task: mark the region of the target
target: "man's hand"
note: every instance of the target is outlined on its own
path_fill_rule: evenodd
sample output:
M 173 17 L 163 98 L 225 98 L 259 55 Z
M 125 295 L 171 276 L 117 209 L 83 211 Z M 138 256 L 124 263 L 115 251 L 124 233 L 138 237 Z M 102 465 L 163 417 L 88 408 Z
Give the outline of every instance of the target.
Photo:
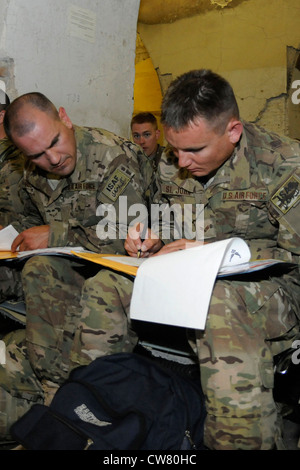
M 142 241 L 141 236 L 144 229 L 143 224 L 139 223 L 135 227 L 131 227 L 128 231 L 128 234 L 124 246 L 129 255 L 136 258 L 139 254 L 139 257 L 144 258 L 148 257 L 157 252 L 161 248 L 163 244 L 157 235 L 148 228 L 147 229 Z
M 179 239 L 175 241 L 167 244 L 162 247 L 154 256 L 175 252 L 180 250 L 184 250 L 190 248 L 203 245 L 205 243 L 202 241 L 184 239 Z
M 47 248 L 48 244 L 50 228 L 48 225 L 44 225 L 40 226 L 32 227 L 20 233 L 15 239 L 12 244 L 11 249 L 12 252 L 19 251 L 27 251 L 42 248 Z

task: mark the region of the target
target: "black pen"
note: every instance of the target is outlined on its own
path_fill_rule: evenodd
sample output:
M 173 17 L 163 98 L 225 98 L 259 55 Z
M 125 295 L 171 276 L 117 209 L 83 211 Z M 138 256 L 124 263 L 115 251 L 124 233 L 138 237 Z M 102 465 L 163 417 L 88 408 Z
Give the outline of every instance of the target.
M 137 251 L 137 258 L 139 259 L 141 257 L 142 253 L 142 249 L 140 247 Z M 144 238 L 141 239 L 141 240 L 143 244 Z
M 142 244 L 145 239 L 147 228 L 146 224 L 145 226 L 144 224 L 142 229 L 140 237 Z M 140 247 L 137 251 L 137 258 L 139 259 L 141 257 L 142 253 L 142 249 Z M 140 229 L 140 226 L 139 227 Z

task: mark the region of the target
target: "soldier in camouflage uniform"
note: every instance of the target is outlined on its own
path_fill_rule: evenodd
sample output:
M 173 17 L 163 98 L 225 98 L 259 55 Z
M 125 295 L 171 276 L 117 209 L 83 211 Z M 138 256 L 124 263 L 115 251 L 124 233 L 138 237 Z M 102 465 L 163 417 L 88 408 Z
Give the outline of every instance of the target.
M 152 113 L 148 112 L 142 112 L 137 114 L 132 118 L 131 123 L 131 129 L 133 140 L 137 145 L 140 145 L 152 164 L 152 168 L 154 172 L 156 171 L 159 163 L 162 152 L 164 148 L 158 142 L 160 135 L 160 130 L 158 129 L 158 125 L 156 117 Z
M 217 450 L 250 449 L 272 449 L 274 445 L 281 446 L 281 427 L 276 405 L 273 399 L 273 357 L 290 346 L 299 333 L 300 291 L 299 263 L 300 247 L 300 162 L 299 143 L 277 135 L 240 120 L 236 101 L 230 85 L 216 74 L 205 70 L 188 72 L 173 82 L 163 100 L 161 119 L 166 139 L 171 146 L 163 155 L 160 163 L 152 202 L 171 206 L 178 203 L 182 208 L 182 215 L 186 204 L 193 204 L 193 230 L 196 231 L 196 204 L 202 205 L 204 212 L 204 241 L 208 243 L 232 237 L 241 237 L 248 243 L 253 259 L 272 258 L 296 263 L 296 267 L 288 269 L 279 267 L 254 274 L 217 279 L 212 294 L 205 330 L 194 332 L 194 346 L 199 358 L 202 384 L 206 397 L 207 416 L 205 430 L 205 438 L 208 448 Z M 182 237 L 160 249 L 161 254 L 185 248 L 187 241 L 182 227 Z M 147 239 L 142 245 L 143 252 L 149 254 L 161 248 L 161 241 Z M 128 240 L 124 246 L 133 256 L 141 244 L 141 240 Z
M 0 225 L 4 227 L 17 218 L 18 214 L 22 213 L 23 205 L 18 194 L 18 184 L 23 174 L 24 158 L 19 149 L 17 149 L 7 137 L 4 129 L 3 122 L 6 109 L 10 103 L 9 97 L 0 89 Z
M 136 144 L 141 146 L 144 152 L 147 156 L 151 164 L 148 167 L 148 172 L 145 176 L 145 183 L 148 189 L 146 191 L 146 196 L 149 212 L 150 214 L 150 187 L 153 177 L 157 170 L 158 166 L 164 147 L 159 144 L 158 141 L 160 134 L 156 117 L 151 112 L 142 112 L 133 116 L 131 123 L 131 131 L 133 140 Z
M 24 158 L 21 152 L 15 148 L 15 146 L 6 138 L 0 139 L 0 225 L 4 227 L 10 224 L 11 222 L 16 220 L 23 210 L 23 205 L 18 193 L 18 185 L 23 175 L 24 162 Z
M 10 138 L 23 152 L 26 158 L 25 174 L 21 186 L 22 200 L 24 204 L 24 217 L 12 224 L 20 233 L 13 243 L 12 249 L 26 250 L 57 246 L 78 246 L 100 253 L 125 253 L 124 244 L 128 226 L 137 214 L 127 214 L 127 210 L 134 204 L 144 204 L 142 171 L 147 167 L 147 158 L 137 145 L 102 129 L 75 127 L 62 107 L 58 111 L 48 99 L 39 93 L 30 93 L 20 97 L 11 104 L 5 115 L 5 129 Z M 120 278 L 120 291 L 125 299 L 127 295 L 127 283 L 120 277 L 95 265 L 60 256 L 34 256 L 27 261 L 22 272 L 23 285 L 27 314 L 25 332 L 13 332 L 4 339 L 7 346 L 6 364 L 0 367 L 0 417 L 2 437 L 6 435 L 12 422 L 36 401 L 49 402 L 52 393 L 66 378 L 73 367 L 90 362 L 93 358 L 108 353 L 132 350 L 138 338 L 131 331 L 126 308 L 114 314 L 113 310 Z M 105 236 L 105 229 L 109 231 L 109 237 Z
M 0 227 L 4 227 L 17 218 L 22 213 L 23 207 L 18 191 L 18 184 L 23 175 L 24 159 L 22 154 L 12 143 L 7 137 L 4 129 L 3 122 L 6 109 L 10 103 L 9 97 L 0 89 Z M 6 263 L 0 261 L 0 281 L 1 287 L 0 298 L 0 302 L 4 300 L 12 298 L 17 299 L 21 299 L 23 295 L 20 275 L 19 264 L 16 264 L 15 269 L 12 270 L 6 266 Z

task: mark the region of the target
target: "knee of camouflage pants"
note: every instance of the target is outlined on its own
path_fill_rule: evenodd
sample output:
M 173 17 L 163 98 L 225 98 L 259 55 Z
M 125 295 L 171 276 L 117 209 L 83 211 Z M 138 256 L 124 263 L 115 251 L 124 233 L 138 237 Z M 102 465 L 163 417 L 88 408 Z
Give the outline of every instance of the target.
M 5 359 L 4 363 L 0 365 L 0 438 L 4 440 L 10 439 L 10 429 L 13 423 L 26 413 L 34 403 L 42 403 L 44 398 L 43 390 L 32 370 L 29 363 L 25 344 L 25 330 L 17 330 L 2 338 L 5 345 Z
M 279 286 L 270 281 L 246 282 L 218 280 L 213 291 L 205 332 L 196 332 L 198 356 L 200 363 L 202 385 L 206 398 L 207 417 L 205 425 L 205 443 L 208 448 L 216 450 L 265 450 L 274 448 L 275 444 L 281 442 L 281 422 L 273 396 L 273 356 L 289 346 L 284 340 L 286 332 L 294 328 L 298 332 L 296 317 L 286 297 Z
M 21 271 L 23 264 L 22 262 L 16 263 L 12 262 L 12 264 L 8 266 L 0 263 L 0 302 L 10 299 L 19 300 L 23 300 L 23 291 L 21 277 Z
M 137 337 L 130 325 L 129 313 L 129 309 L 133 286 L 133 280 L 129 277 L 107 269 L 103 269 L 92 278 L 87 279 L 84 284 L 82 292 L 81 301 L 82 311 L 80 320 L 76 330 L 71 355 L 72 367 L 88 363 L 100 356 L 122 352 L 131 352 L 137 342 Z
M 29 355 L 32 367 L 40 380 L 47 380 L 60 384 L 66 379 L 73 368 L 87 364 L 96 357 L 117 352 L 132 350 L 137 340 L 129 325 L 128 313 L 133 283 L 131 279 L 109 270 L 101 269 L 95 265 L 86 269 L 86 265 L 81 265 L 71 260 L 58 257 L 36 256 L 28 261 L 23 270 L 23 282 L 27 306 L 26 335 Z M 97 267 L 97 274 L 91 271 Z M 40 285 L 46 286 L 41 292 Z
M 82 288 L 85 278 L 81 271 L 82 265 L 71 259 L 66 259 L 62 257 L 48 256 L 35 256 L 26 263 L 22 275 L 26 305 L 27 316 L 26 321 L 26 336 L 28 353 L 32 368 L 40 380 L 49 380 L 60 384 L 68 377 L 70 353 L 77 324 L 81 315 L 80 301 Z

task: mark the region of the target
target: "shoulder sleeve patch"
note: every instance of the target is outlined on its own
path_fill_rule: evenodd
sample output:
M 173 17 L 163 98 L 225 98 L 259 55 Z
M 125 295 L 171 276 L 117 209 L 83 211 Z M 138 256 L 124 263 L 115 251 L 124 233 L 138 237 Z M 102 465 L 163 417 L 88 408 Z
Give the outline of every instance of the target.
M 102 193 L 112 201 L 115 202 L 118 198 L 124 191 L 126 187 L 130 181 L 133 175 L 133 173 L 129 171 L 126 167 L 121 166 L 114 171 L 110 177 L 103 190 Z
M 300 180 L 297 175 L 293 175 L 287 179 L 271 198 L 272 203 L 284 214 L 286 213 L 294 206 L 299 202 L 300 198 Z

